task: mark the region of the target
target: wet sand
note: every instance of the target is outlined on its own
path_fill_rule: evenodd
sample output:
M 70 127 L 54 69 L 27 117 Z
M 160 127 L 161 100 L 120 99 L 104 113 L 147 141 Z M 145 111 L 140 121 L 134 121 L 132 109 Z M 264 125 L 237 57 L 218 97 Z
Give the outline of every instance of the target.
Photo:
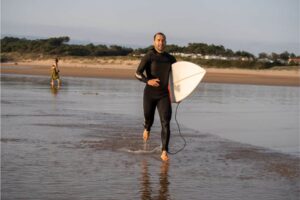
M 227 83 L 246 84 L 269 85 L 292 86 L 300 86 L 300 76 L 299 71 L 293 70 L 254 70 L 232 69 L 224 69 L 208 68 L 206 76 L 204 77 L 203 82 L 212 83 Z M 112 78 L 133 79 L 135 71 L 138 65 L 137 61 L 125 64 L 120 63 L 118 64 L 92 64 L 70 63 L 64 63 L 60 65 L 61 76 L 84 77 L 93 77 Z M 14 74 L 42 75 L 49 76 L 51 63 L 50 62 L 21 62 L 16 65 L 15 63 L 2 63 L 1 68 L 1 73 Z
M 111 82 L 104 80 L 67 79 L 64 86 L 57 91 L 50 90 L 47 80 L 40 76 L 2 76 L 1 118 L 2 122 L 1 151 L 1 198 L 6 199 L 202 199 L 213 200 L 220 199 L 224 200 L 241 199 L 245 200 L 260 199 L 267 199 L 278 200 L 287 199 L 298 200 L 300 193 L 300 179 L 299 158 L 294 156 L 276 152 L 263 148 L 231 141 L 205 132 L 193 130 L 182 126 L 181 130 L 188 144 L 184 150 L 175 155 L 170 155 L 170 161 L 166 163 L 160 161 L 160 132 L 159 121 L 155 122 L 148 145 L 144 145 L 142 140 L 141 123 L 142 117 L 116 112 L 108 112 L 115 108 L 117 103 L 130 104 L 129 96 L 136 93 L 124 88 L 117 90 L 111 91 Z M 182 147 L 183 143 L 173 122 L 170 150 L 175 151 Z M 131 87 L 121 83 L 124 87 Z M 132 113 L 131 109 L 126 113 Z

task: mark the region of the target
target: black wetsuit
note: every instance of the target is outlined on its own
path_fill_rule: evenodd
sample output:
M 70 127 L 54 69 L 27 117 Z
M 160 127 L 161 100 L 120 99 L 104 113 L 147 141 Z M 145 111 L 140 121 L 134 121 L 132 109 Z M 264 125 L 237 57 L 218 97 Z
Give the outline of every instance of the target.
M 153 48 L 143 57 L 135 74 L 137 79 L 146 83 L 144 91 L 143 103 L 144 111 L 144 119 L 145 117 L 144 128 L 149 132 L 153 124 L 155 112 L 156 107 L 157 107 L 159 114 L 162 128 L 161 132 L 162 146 L 162 150 L 168 151 L 168 147 L 170 136 L 170 122 L 172 114 L 172 109 L 169 94 L 168 88 L 169 74 L 171 70 L 171 65 L 176 62 L 176 59 L 171 55 L 165 52 L 163 53 L 159 53 Z M 156 79 L 157 77 L 160 81 L 158 87 L 154 87 L 147 84 L 147 81 L 151 79 Z M 146 74 L 145 76 L 144 71 Z

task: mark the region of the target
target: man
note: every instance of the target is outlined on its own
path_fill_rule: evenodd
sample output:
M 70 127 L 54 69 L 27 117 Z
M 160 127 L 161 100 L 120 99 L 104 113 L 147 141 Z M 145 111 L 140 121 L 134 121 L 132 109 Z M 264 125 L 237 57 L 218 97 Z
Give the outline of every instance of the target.
M 58 62 L 58 58 L 56 58 L 55 61 L 56 62 L 52 65 L 51 70 L 51 86 L 54 87 L 54 82 L 56 79 L 57 83 L 57 87 L 59 88 L 61 84 L 61 81 L 59 75 Z
M 159 32 L 154 35 L 153 47 L 142 59 L 138 67 L 135 75 L 137 79 L 141 81 L 146 83 L 143 100 L 144 116 L 145 120 L 144 127 L 143 138 L 145 142 L 149 139 L 151 127 L 153 125 L 156 106 L 159 113 L 161 124 L 161 129 L 162 151 L 161 158 L 164 162 L 168 160 L 168 148 L 170 136 L 170 122 L 172 114 L 172 109 L 168 89 L 169 74 L 171 70 L 171 65 L 176 62 L 176 59 L 171 55 L 165 52 L 166 41 L 166 37 L 163 33 Z M 146 74 L 145 76 L 144 71 Z

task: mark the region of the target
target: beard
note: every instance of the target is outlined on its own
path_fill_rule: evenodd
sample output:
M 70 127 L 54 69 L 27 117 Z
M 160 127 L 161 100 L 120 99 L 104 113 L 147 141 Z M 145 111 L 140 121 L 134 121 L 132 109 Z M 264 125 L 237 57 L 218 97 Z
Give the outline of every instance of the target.
M 157 51 L 162 52 L 164 51 L 165 47 L 164 45 L 157 45 L 155 48 Z

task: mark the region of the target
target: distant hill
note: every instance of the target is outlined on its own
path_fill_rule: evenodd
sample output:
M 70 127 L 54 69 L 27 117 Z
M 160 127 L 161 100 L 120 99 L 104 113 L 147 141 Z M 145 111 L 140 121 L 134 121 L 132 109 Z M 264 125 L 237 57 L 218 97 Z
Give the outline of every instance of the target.
M 23 53 L 64 57 L 65 56 L 88 56 L 92 57 L 111 56 L 133 56 L 138 58 L 147 52 L 152 46 L 144 48 L 137 48 L 135 49 L 118 45 L 94 44 L 93 43 L 83 44 L 87 41 L 81 41 L 77 40 L 71 41 L 69 37 L 67 36 L 48 38 L 43 39 L 32 37 L 33 39 L 6 36 L 1 39 L 1 63 L 9 60 L 8 56 L 4 53 L 11 53 L 15 52 L 25 54 Z M 245 51 L 238 51 L 234 52 L 233 50 L 226 48 L 222 45 L 218 45 L 202 43 L 190 43 L 186 46 L 180 46 L 172 44 L 166 46 L 166 51 L 174 55 L 179 59 L 189 60 L 207 67 L 211 66 L 218 67 L 227 67 L 262 69 L 271 68 L 275 66 L 279 66 L 294 65 L 298 63 L 288 62 L 295 60 L 290 58 L 296 58 L 295 54 L 286 51 L 280 54 L 272 53 L 270 54 L 263 52 L 257 57 L 250 53 Z

